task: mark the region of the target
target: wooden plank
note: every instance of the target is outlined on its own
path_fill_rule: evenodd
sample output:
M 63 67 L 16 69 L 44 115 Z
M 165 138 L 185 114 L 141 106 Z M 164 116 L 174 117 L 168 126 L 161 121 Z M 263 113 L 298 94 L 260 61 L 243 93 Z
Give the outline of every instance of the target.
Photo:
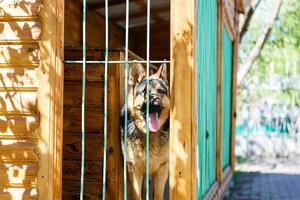
M 87 136 L 86 134 L 85 145 L 86 145 L 85 152 L 85 160 L 88 161 L 102 161 L 103 157 L 103 135 L 95 134 L 88 134 Z M 64 135 L 63 150 L 63 157 L 70 160 L 80 160 L 81 158 L 81 134 L 77 133 L 78 134 L 73 134 L 69 133 Z
M 65 160 L 64 158 L 63 165 L 63 180 L 66 181 L 80 181 L 81 163 L 81 161 L 73 160 Z M 103 164 L 102 162 L 90 161 L 86 161 L 85 164 L 85 181 L 89 181 L 102 182 L 102 176 Z M 100 187 L 99 190 L 101 190 Z
M 98 200 L 102 198 L 102 192 L 101 187 L 102 189 L 102 183 L 96 182 L 85 182 L 84 185 L 84 199 L 93 200 Z M 80 187 L 80 181 L 63 181 L 63 194 L 62 199 L 79 199 Z
M 38 198 L 37 189 L 35 188 L 26 188 L 8 187 L 0 187 L 0 199 L 3 200 L 19 199 L 26 200 L 37 200 Z
M 64 54 L 65 61 L 66 60 L 82 60 L 82 48 L 76 48 L 66 47 Z M 103 49 L 99 48 L 88 48 L 86 54 L 87 60 L 104 60 L 104 54 Z
M 38 163 L 39 159 L 38 160 L 38 155 L 34 152 L 33 151 L 34 149 L 30 150 L 26 150 L 14 151 L 15 150 L 9 151 L 1 151 L 0 154 L 1 160 L 0 158 L 0 163 L 4 164 L 5 163 Z
M 1 51 L 0 58 L 0 64 L 4 64 L 11 63 L 9 64 L 14 65 L 23 64 L 21 65 L 27 64 L 38 63 L 39 61 L 39 48 L 38 44 L 27 44 L 23 45 L 1 45 L 0 48 L 0 53 Z
M 223 168 L 222 165 L 222 42 L 223 34 L 222 29 L 223 25 L 222 24 L 222 19 L 223 15 L 222 13 L 223 9 L 222 5 L 223 7 L 222 1 L 218 1 L 218 15 L 217 36 L 217 125 L 216 129 L 217 133 L 216 148 L 216 180 L 220 183 L 221 183 L 222 177 L 222 172 Z
M 40 50 L 41 54 L 40 55 L 41 61 L 40 69 L 42 73 L 39 77 L 40 85 L 38 92 L 38 109 L 40 116 L 39 137 L 40 139 L 39 146 L 43 151 L 40 157 L 40 162 L 41 164 L 38 173 L 37 180 L 39 196 L 45 199 L 57 200 L 62 199 L 62 151 L 63 145 L 62 141 L 63 131 L 63 75 L 64 31 L 64 0 L 43 0 L 43 8 L 40 15 L 43 20 L 42 23 L 43 33 L 41 37 Z
M 63 128 L 64 132 L 81 132 L 81 108 L 79 107 L 65 107 L 64 112 L 64 121 Z M 103 113 L 100 113 L 100 111 L 93 108 L 86 108 L 86 118 L 85 122 L 87 125 L 85 131 L 88 132 L 92 132 L 103 133 Z
M 5 164 L 0 164 L 0 187 L 6 185 L 21 185 L 27 187 L 28 187 L 36 185 L 35 179 L 36 177 L 37 172 L 37 168 L 38 168 L 36 164 L 11 164 L 7 163 L 4 165 Z
M 38 131 L 39 123 L 39 118 L 35 116 L 19 116 L 21 117 L 12 116 L 6 117 L 8 116 L 0 116 L 0 138 L 7 139 L 20 139 L 33 138 L 37 138 L 38 136 L 37 129 Z
M 237 80 L 238 60 L 238 51 L 239 45 L 238 22 L 238 17 L 236 17 L 236 25 L 235 23 L 236 29 L 236 38 L 233 43 L 233 64 L 232 87 L 232 95 L 231 110 L 231 133 L 230 138 L 231 136 L 230 147 L 231 147 L 230 152 L 230 165 L 233 170 L 234 170 L 235 164 L 235 143 L 236 127 L 236 119 L 237 97 Z
M 104 84 L 101 82 L 102 83 L 92 82 L 87 82 L 86 85 L 86 106 L 88 107 L 95 108 L 95 109 L 98 113 L 102 112 L 103 113 L 104 95 L 104 87 L 103 89 Z M 64 107 L 73 106 L 81 106 L 82 98 L 81 99 L 82 83 L 80 82 L 65 82 L 64 89 Z
M 117 65 L 109 65 L 108 72 L 108 125 L 107 146 L 108 150 L 107 161 L 107 199 L 114 199 L 119 200 L 123 199 L 122 196 L 123 187 L 122 182 L 123 178 L 122 169 L 122 158 L 120 126 L 120 111 L 123 103 L 124 89 L 123 85 L 124 85 L 123 71 L 124 69 L 122 64 Z M 124 59 L 123 54 L 119 54 L 113 59 L 118 60 Z
M 14 42 L 15 41 L 23 42 L 24 44 L 24 41 L 31 41 L 38 40 L 40 39 L 41 31 L 41 22 L 39 21 L 15 21 L 1 22 L 0 20 L 0 29 L 2 30 L 0 33 L 0 43 L 2 43 L 6 41 Z
M 12 92 L 8 91 L 6 92 L 0 91 L 0 112 L 4 113 L 7 112 L 11 112 L 30 113 L 35 114 L 37 113 L 36 108 L 36 92 L 29 91 L 28 93 L 27 91 L 21 92 Z
M 219 198 L 217 198 L 218 192 L 219 186 L 220 186 L 218 182 L 215 182 L 210 188 L 207 192 L 203 199 L 204 200 L 215 200 Z
M 42 4 L 41 0 L 5 0 L 0 2 L 0 8 L 1 8 L 0 12 L 0 16 L 37 16 L 42 8 Z
M 10 68 L 0 68 L 0 88 L 13 87 L 15 88 L 38 87 L 39 84 L 37 76 L 37 72 L 35 69 L 31 68 L 14 68 L 16 69 Z
M 196 129 L 192 126 L 194 107 L 194 105 L 191 105 L 193 98 L 192 89 L 186 89 L 196 87 L 191 84 L 196 82 L 191 80 L 196 77 L 193 75 L 195 64 L 195 27 L 195 1 L 184 1 L 174 0 L 171 4 L 171 79 L 170 77 L 171 95 L 170 124 L 170 152 L 170 176 L 169 195 L 171 200 L 184 199 L 196 199 L 196 193 L 195 184 L 193 185 L 196 181 L 196 176 L 193 164 L 192 158 L 196 156 L 194 151 L 192 138 L 195 133 L 192 132 Z M 182 91 L 186 93 L 183 95 Z
M 102 81 L 100 82 L 104 81 L 104 65 L 90 64 L 88 64 L 86 68 L 86 80 L 90 82 L 93 81 L 97 82 Z M 64 69 L 64 80 L 67 81 L 81 81 L 82 79 L 82 65 L 80 64 L 65 64 Z

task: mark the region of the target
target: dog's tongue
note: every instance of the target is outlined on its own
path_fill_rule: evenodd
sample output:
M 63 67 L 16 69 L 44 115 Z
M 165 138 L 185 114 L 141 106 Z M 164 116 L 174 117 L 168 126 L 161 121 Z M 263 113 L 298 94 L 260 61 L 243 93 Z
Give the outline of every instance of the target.
M 160 122 L 158 117 L 158 113 L 156 112 L 154 113 L 150 113 L 149 116 L 149 127 L 150 131 L 155 132 L 159 131 L 160 127 Z

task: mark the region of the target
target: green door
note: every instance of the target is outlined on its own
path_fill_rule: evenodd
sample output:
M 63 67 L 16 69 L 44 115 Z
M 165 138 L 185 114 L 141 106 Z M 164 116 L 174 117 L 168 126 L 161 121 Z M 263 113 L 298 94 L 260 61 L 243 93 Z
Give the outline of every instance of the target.
M 232 41 L 224 24 L 222 30 L 223 34 L 222 33 L 223 37 L 222 45 L 223 49 L 222 60 L 222 166 L 224 170 L 228 165 L 229 167 L 230 157 L 230 146 L 231 120 L 231 106 L 232 84 Z
M 198 0 L 197 3 L 197 78 L 197 103 L 198 107 L 197 111 L 198 121 L 198 136 L 197 140 L 198 144 L 197 151 L 198 164 L 197 179 L 197 199 L 202 199 L 203 197 L 210 188 L 217 178 L 215 177 L 216 171 L 216 113 L 217 67 L 217 0 Z

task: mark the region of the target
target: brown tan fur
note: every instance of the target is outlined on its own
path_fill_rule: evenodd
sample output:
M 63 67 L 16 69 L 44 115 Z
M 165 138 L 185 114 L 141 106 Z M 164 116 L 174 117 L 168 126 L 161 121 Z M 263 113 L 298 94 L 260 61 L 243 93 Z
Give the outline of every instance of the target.
M 128 200 L 142 200 L 142 186 L 146 171 L 146 120 L 141 111 L 142 107 L 146 102 L 146 98 L 145 94 L 140 94 L 135 96 L 137 86 L 141 81 L 145 79 L 145 72 L 142 66 L 137 64 L 130 67 L 129 74 L 128 110 L 129 116 L 135 124 L 135 130 L 133 135 L 127 137 L 127 148 L 125 153 L 124 150 L 124 144 L 122 139 L 122 144 L 123 154 L 126 153 L 127 159 L 127 168 L 129 181 L 128 188 Z M 168 157 L 169 147 L 169 130 L 163 130 L 163 125 L 168 122 L 170 102 L 169 97 L 169 91 L 166 94 L 161 96 L 160 99 L 162 105 L 162 109 L 159 118 L 161 129 L 157 132 L 149 132 L 149 155 L 150 153 L 149 162 L 150 160 L 149 168 L 150 174 L 153 178 L 154 184 L 154 200 L 163 200 L 164 189 L 168 176 L 168 163 L 169 155 Z M 166 66 L 164 63 L 156 73 L 150 76 L 150 79 L 161 79 L 167 82 L 167 75 Z M 156 88 L 150 88 L 150 94 L 152 90 L 158 90 L 159 85 L 155 85 Z M 122 130 L 122 136 L 123 134 L 123 128 Z

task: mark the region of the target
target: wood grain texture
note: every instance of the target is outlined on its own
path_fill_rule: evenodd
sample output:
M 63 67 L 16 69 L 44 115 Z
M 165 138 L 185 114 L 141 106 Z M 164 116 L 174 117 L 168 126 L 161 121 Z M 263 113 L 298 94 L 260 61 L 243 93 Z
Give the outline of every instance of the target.
M 104 84 L 101 82 L 87 82 L 86 87 L 86 107 L 94 108 L 95 111 L 98 110 L 98 112 L 103 111 L 104 102 L 103 98 L 104 94 Z M 82 83 L 78 81 L 74 82 L 70 82 L 65 82 L 64 89 L 64 106 L 66 107 L 70 106 L 72 107 L 76 106 L 80 107 L 82 102 L 81 95 L 79 95 L 82 91 Z
M 0 199 L 6 200 L 10 200 L 14 198 L 16 199 L 29 200 L 38 200 L 37 190 L 36 188 L 28 187 L 21 188 L 15 187 L 0 187 Z
M 0 17 L 18 16 L 20 17 L 37 16 L 41 10 L 42 8 L 42 0 L 5 0 L 0 2 Z
M 35 116 L 0 116 L 0 138 L 3 139 L 31 139 L 29 138 L 35 139 L 39 136 L 37 131 L 39 126 L 39 118 Z
M 41 22 L 39 21 L 9 21 L 5 22 L 5 21 L 0 22 L 0 33 L 0 43 L 11 42 L 30 42 L 36 41 L 40 39 L 41 31 Z
M 71 200 L 75 200 L 79 199 L 80 189 L 80 181 L 65 181 L 64 179 L 63 184 L 63 194 L 62 199 Z M 98 200 L 102 198 L 102 192 L 101 187 L 102 189 L 102 183 L 100 182 L 96 182 L 92 181 L 94 182 L 85 182 L 84 187 L 84 191 L 85 191 L 84 195 L 84 199 L 91 200 Z
M 86 73 L 86 80 L 89 82 L 100 82 L 104 81 L 104 65 L 88 64 L 88 65 Z M 64 80 L 67 81 L 81 81 L 82 79 L 82 65 L 80 64 L 66 64 L 64 67 Z
M 66 181 L 79 181 L 80 179 L 80 173 L 81 165 L 81 161 L 77 160 L 64 160 L 63 163 L 63 173 L 64 175 L 63 180 Z M 95 181 L 102 182 L 102 178 L 103 162 L 87 161 L 85 163 L 85 181 Z
M 235 23 L 236 33 L 236 38 L 233 43 L 233 65 L 232 86 L 232 90 L 231 115 L 231 133 L 230 138 L 231 136 L 230 147 L 231 147 L 230 152 L 230 165 L 233 170 L 234 170 L 235 164 L 235 147 L 236 123 L 236 118 L 237 98 L 237 81 L 238 61 L 238 54 L 239 42 L 238 23 L 238 18 L 237 16 L 236 19 L 236 25 Z M 236 13 L 236 16 L 239 14 L 237 13 Z
M 9 164 L 0 164 L 0 185 L 13 186 L 22 186 L 22 185 L 26 187 L 34 186 L 36 184 L 35 177 L 36 179 L 37 169 L 37 164 L 11 164 L 7 163 Z
M 40 160 L 41 165 L 38 172 L 37 181 L 39 198 L 46 199 L 60 200 L 62 197 L 62 151 L 63 145 L 62 141 L 63 133 L 63 59 L 64 52 L 63 50 L 64 38 L 64 0 L 43 0 L 43 8 L 40 13 L 42 19 L 42 32 L 40 46 L 40 64 L 39 68 L 40 72 L 39 79 L 38 102 L 38 110 L 40 114 L 39 139 L 39 148 L 41 149 Z
M 37 68 L 40 62 L 40 47 L 38 43 L 41 36 L 41 21 L 38 15 L 42 6 L 41 1 L 35 0 L 6 0 L 0 2 L 0 100 L 0 199 L 37 199 L 37 174 L 40 155 L 40 150 L 38 147 L 38 141 L 39 115 L 37 111 L 37 92 L 39 85 L 37 74 L 35 68 Z
M 32 68 L 15 68 L 11 67 L 13 68 L 0 68 L 0 88 L 33 88 L 34 86 L 36 89 L 39 85 L 37 74 L 38 74 L 36 70 Z
M 29 113 L 36 114 L 37 110 L 36 109 L 37 104 L 36 103 L 36 91 L 26 91 L 20 92 L 12 91 L 10 92 L 0 91 L 0 112 L 5 113 L 15 112 L 16 113 Z
M 86 137 L 85 143 L 87 148 L 85 150 L 85 160 L 88 161 L 102 161 L 103 159 L 103 135 L 95 134 L 87 134 Z M 71 160 L 81 160 L 81 135 L 80 133 L 74 134 L 69 133 L 64 135 L 64 139 L 63 154 L 64 158 Z
M 222 40 L 223 36 L 222 33 L 223 21 L 222 22 L 223 13 L 222 15 L 223 7 L 222 1 L 218 1 L 218 11 L 217 40 L 217 127 L 216 132 L 217 130 L 216 151 L 216 180 L 220 183 L 221 183 L 222 177 L 222 173 L 223 169 L 222 164 L 222 54 Z
M 193 100 L 192 88 L 194 87 L 191 80 L 194 78 L 193 73 L 195 65 L 194 41 L 195 39 L 195 6 L 194 1 L 180 1 L 174 0 L 171 5 L 171 89 L 171 98 L 170 121 L 170 188 L 169 195 L 170 199 L 196 199 L 196 195 L 193 183 L 195 183 L 196 174 L 191 174 L 196 171 L 193 170 L 192 157 L 196 156 L 193 150 L 193 143 L 192 139 L 194 134 L 192 125 L 194 108 L 191 104 Z M 184 95 L 181 91 L 185 91 Z
M 64 132 L 77 132 L 77 133 L 81 132 L 81 108 L 79 107 L 65 107 L 64 110 L 64 122 L 63 126 Z M 103 113 L 100 109 L 90 108 L 86 108 L 86 114 L 85 123 L 89 125 L 86 126 L 85 132 L 92 132 L 103 133 Z
M 27 44 L 21 45 L 23 44 L 19 45 L 1 45 L 0 48 L 0 53 L 1 51 L 0 58 L 0 64 L 5 64 L 9 63 L 11 65 L 18 65 L 20 64 L 25 65 L 23 64 L 31 65 L 35 63 L 39 63 L 39 48 L 38 44 Z

